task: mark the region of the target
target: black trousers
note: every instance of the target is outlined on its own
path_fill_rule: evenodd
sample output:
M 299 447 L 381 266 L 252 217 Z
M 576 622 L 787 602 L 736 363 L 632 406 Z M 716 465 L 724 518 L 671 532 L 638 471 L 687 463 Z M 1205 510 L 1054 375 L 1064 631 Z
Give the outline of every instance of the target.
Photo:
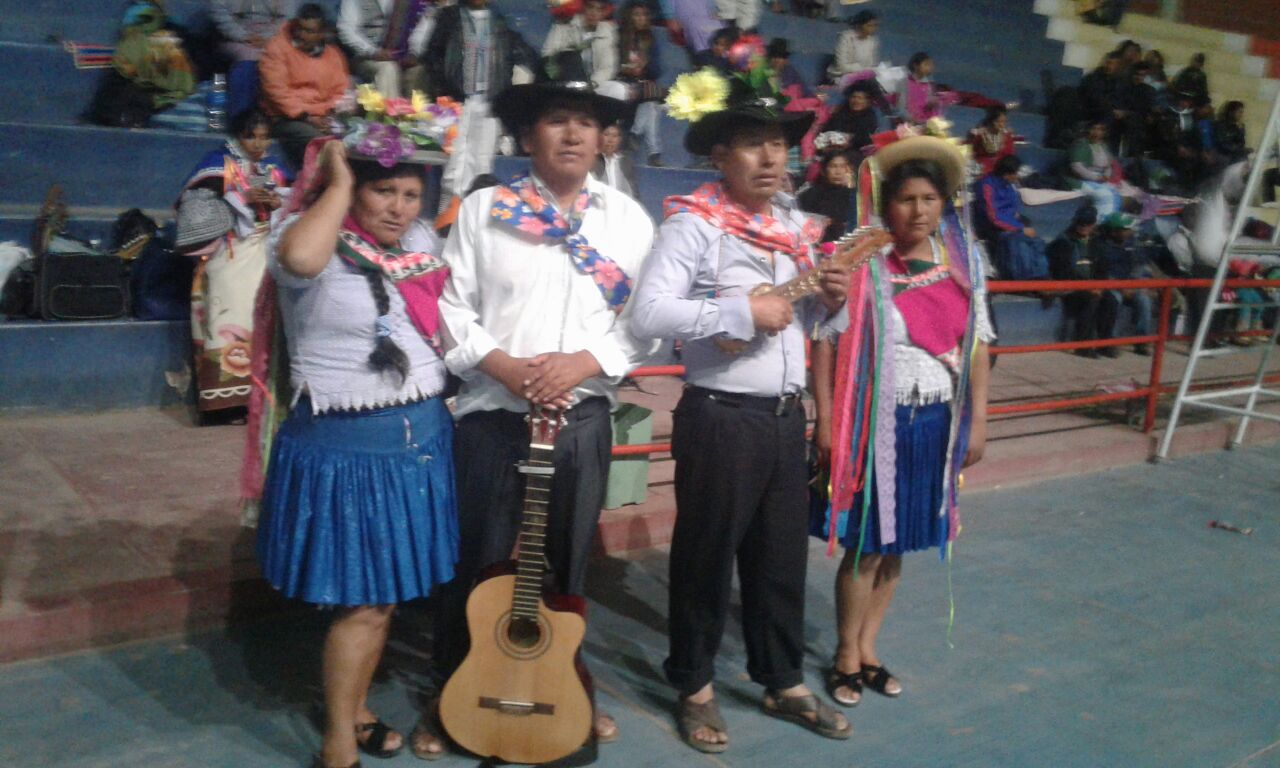
M 804 410 L 794 406 L 784 415 L 725 404 L 688 389 L 674 412 L 672 452 L 676 462 L 675 483 L 677 514 L 670 556 L 669 593 L 670 655 L 663 665 L 668 679 L 685 697 L 697 691 L 714 678 L 714 663 L 728 615 L 734 564 L 736 560 L 741 590 L 743 632 L 751 680 L 776 690 L 802 683 L 804 595 L 807 560 L 808 501 Z
M 455 425 L 454 454 L 459 523 L 460 551 L 453 581 L 437 589 L 433 627 L 433 669 L 441 685 L 464 659 L 470 646 L 465 614 L 466 601 L 477 576 L 487 567 L 509 559 L 519 533 L 524 497 L 524 476 L 517 471 L 517 463 L 528 458 L 530 437 L 524 414 L 505 411 L 486 411 L 467 414 Z M 555 472 L 550 499 L 545 553 L 550 566 L 551 589 L 563 594 L 581 595 L 584 591 L 587 563 L 604 499 L 609 467 L 612 435 L 608 401 L 603 397 L 585 400 L 567 412 L 568 423 L 559 434 L 554 453 Z
M 1076 291 L 1062 296 L 1064 316 L 1070 341 L 1090 341 L 1102 338 L 1109 338 L 1115 325 L 1117 314 L 1116 307 L 1109 303 L 1102 302 L 1103 294 L 1089 291 Z

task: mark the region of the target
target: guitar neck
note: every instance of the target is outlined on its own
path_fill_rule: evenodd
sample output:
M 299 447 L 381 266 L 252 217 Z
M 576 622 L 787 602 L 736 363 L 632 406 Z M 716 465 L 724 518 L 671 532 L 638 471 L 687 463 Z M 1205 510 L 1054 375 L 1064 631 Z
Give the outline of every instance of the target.
M 781 296 L 791 304 L 820 291 L 821 271 L 815 268 L 807 271 L 783 284 L 772 287 L 766 294 Z
M 889 236 L 882 230 L 870 227 L 857 229 L 837 241 L 835 251 L 831 258 L 831 263 L 838 264 L 853 270 L 868 262 L 880 247 L 890 241 Z M 768 288 L 763 294 L 780 296 L 792 304 L 821 290 L 822 272 L 816 267 L 804 272 L 785 283 Z
M 513 618 L 536 620 L 546 566 L 544 554 L 548 510 L 553 472 L 553 445 L 545 445 L 533 442 L 530 447 L 530 455 L 524 470 L 526 486 L 519 540 L 516 579 L 512 610 Z

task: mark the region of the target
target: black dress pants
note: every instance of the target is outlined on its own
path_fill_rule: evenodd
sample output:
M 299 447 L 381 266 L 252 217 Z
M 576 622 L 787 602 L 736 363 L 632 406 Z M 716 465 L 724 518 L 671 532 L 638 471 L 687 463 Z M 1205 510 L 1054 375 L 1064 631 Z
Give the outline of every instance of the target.
M 524 414 L 500 410 L 468 413 L 455 425 L 454 454 L 459 523 L 460 549 L 454 580 L 437 589 L 433 629 L 433 670 L 441 686 L 466 657 L 470 646 L 465 612 L 466 602 L 477 576 L 490 565 L 509 560 L 518 536 L 522 514 L 525 482 L 516 465 L 528 458 L 530 437 Z M 551 589 L 562 594 L 581 595 L 584 591 L 587 564 L 604 498 L 609 467 L 612 435 L 608 400 L 601 397 L 586 399 L 567 412 L 568 423 L 559 433 L 553 457 L 555 469 L 549 506 L 545 553 L 550 567 Z
M 776 690 L 802 683 L 804 593 L 807 562 L 808 501 L 804 410 L 796 403 L 782 415 L 708 397 L 705 390 L 689 388 L 674 411 L 672 451 L 676 463 L 675 482 L 677 513 L 670 558 L 669 595 L 670 654 L 663 666 L 669 681 L 685 697 L 713 680 L 714 663 L 728 615 L 734 564 L 738 567 L 743 614 L 743 631 L 751 680 Z

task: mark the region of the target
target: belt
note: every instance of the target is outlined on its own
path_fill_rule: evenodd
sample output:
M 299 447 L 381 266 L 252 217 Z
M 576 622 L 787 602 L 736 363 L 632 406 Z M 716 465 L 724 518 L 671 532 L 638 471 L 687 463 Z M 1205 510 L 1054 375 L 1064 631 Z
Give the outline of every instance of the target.
M 801 395 L 798 393 L 774 397 L 758 396 L 740 393 L 725 392 L 692 385 L 688 385 L 684 391 L 688 395 L 705 399 L 730 407 L 770 412 L 779 417 L 788 415 L 801 407 Z

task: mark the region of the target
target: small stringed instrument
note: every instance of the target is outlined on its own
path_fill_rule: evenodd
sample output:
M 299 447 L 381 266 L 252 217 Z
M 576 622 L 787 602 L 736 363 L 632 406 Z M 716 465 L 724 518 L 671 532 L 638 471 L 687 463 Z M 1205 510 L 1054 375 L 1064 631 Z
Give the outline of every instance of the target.
M 879 250 L 892 241 L 891 235 L 879 227 L 860 227 L 845 235 L 835 242 L 835 250 L 827 259 L 828 263 L 846 267 L 852 272 L 871 261 Z M 815 267 L 780 285 L 762 284 L 749 292 L 749 296 L 778 295 L 792 304 L 821 290 L 821 271 Z M 718 338 L 714 342 L 723 351 L 730 354 L 740 354 L 751 342 L 738 339 Z
M 457 743 L 477 755 L 497 758 L 510 763 L 539 764 L 559 759 L 582 747 L 590 735 L 593 716 L 584 668 L 576 665 L 577 652 L 585 634 L 584 602 L 543 594 L 545 530 L 554 468 L 552 461 L 555 439 L 566 421 L 559 412 L 534 407 L 528 417 L 531 439 L 529 460 L 521 465 L 526 487 L 515 572 L 493 576 L 478 583 L 468 599 L 466 614 L 472 644 L 468 655 L 443 688 L 439 711 L 444 728 Z

